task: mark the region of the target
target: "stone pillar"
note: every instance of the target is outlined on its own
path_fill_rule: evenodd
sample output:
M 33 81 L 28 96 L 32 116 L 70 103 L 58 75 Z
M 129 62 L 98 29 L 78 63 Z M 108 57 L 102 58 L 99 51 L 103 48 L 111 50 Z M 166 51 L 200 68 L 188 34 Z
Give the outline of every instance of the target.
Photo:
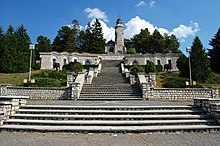
M 0 84 L 0 95 L 7 95 L 7 87 L 11 85 L 7 84 Z
M 150 83 L 151 81 L 151 86 L 154 87 L 156 86 L 156 73 L 149 73 Z
M 70 99 L 73 100 L 77 100 L 77 96 L 78 92 L 77 88 L 78 88 L 76 83 L 72 83 L 70 86 Z
M 218 92 L 219 87 L 212 87 L 212 98 L 219 98 L 219 90 Z
M 76 78 L 76 74 L 73 72 L 67 72 L 67 87 L 70 87 L 71 84 L 74 83 L 74 82 Z

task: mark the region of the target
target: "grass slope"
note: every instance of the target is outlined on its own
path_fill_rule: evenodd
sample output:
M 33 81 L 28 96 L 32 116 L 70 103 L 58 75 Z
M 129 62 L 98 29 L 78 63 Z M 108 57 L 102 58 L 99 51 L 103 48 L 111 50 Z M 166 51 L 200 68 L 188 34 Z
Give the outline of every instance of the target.
M 13 86 L 18 86 L 23 85 L 23 81 L 24 79 L 28 79 L 28 72 L 26 73 L 0 73 L 0 84 L 11 84 Z M 37 71 L 32 71 L 32 74 L 35 74 L 40 72 L 40 70 L 35 70 Z

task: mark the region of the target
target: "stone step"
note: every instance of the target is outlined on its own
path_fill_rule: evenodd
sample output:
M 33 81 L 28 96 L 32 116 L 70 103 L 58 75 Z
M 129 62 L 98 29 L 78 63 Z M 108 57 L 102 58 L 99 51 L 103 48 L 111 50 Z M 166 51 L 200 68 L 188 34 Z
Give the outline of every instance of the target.
M 210 119 L 211 117 L 211 116 L 203 114 L 194 115 L 186 114 L 165 115 L 164 114 L 150 115 L 89 115 L 85 114 L 75 115 L 64 115 L 46 114 L 18 114 L 16 113 L 9 118 L 12 119 L 25 119 L 40 120 L 44 120 L 42 119 L 49 120 L 156 120 L 161 119 L 159 120 L 178 119 Z
M 51 125 L 51 126 L 55 125 L 64 126 L 62 125 L 69 126 L 77 126 L 75 125 L 82 126 L 89 126 L 87 125 L 94 126 L 139 126 L 166 125 L 175 125 L 182 124 L 180 125 L 206 124 L 215 124 L 218 122 L 215 120 L 210 119 L 204 120 L 200 120 L 196 119 L 190 120 L 141 120 L 129 121 L 125 121 L 119 120 L 121 121 L 113 120 L 104 121 L 102 120 L 94 120 L 90 121 L 80 120 L 76 120 L 70 121 L 72 120 L 67 121 L 63 120 L 35 120 L 17 119 L 9 119 L 8 121 L 3 124 L 12 125 L 35 125 Z
M 165 114 L 165 115 L 169 114 L 173 115 L 174 114 L 200 114 L 205 112 L 201 110 L 59 110 L 53 109 L 49 110 L 41 109 L 20 109 L 15 113 L 22 114 L 66 114 L 70 115 L 75 114 L 87 114 L 91 115 L 96 114 L 113 114 L 120 115 L 118 114 L 125 115 L 140 115 L 151 114 L 149 115 L 156 114 Z
M 219 131 L 220 127 L 219 125 L 212 124 L 214 125 L 178 125 L 152 126 L 48 126 L 20 125 L 4 125 L 0 126 L 0 130 L 3 131 L 8 131 L 6 130 L 12 131 L 12 130 L 16 131 L 20 131 L 25 132 L 23 131 L 40 132 L 146 132 L 144 133 L 151 132 L 167 132 L 186 131 L 201 131 L 214 130 Z
M 129 111 L 142 110 L 194 110 L 198 109 L 198 107 L 192 106 L 178 106 L 180 105 L 174 106 L 176 105 L 170 106 L 132 106 L 134 105 L 130 106 L 77 106 L 59 105 L 25 105 L 21 108 L 24 109 L 51 109 L 62 110 L 66 109 L 71 110 L 101 110 L 99 111 L 106 110 L 125 110 Z
M 115 97 L 101 98 L 97 98 L 91 97 L 93 98 L 87 97 L 85 97 L 81 98 L 81 97 L 78 99 L 76 100 L 83 101 L 129 101 L 127 100 L 132 101 L 143 100 L 143 98 L 141 97 L 132 97 L 120 98 L 122 97 L 118 98 L 120 97 L 115 98 Z
M 107 96 L 108 98 L 108 96 L 112 97 L 116 97 L 127 96 L 125 97 L 129 96 L 128 97 L 138 96 L 142 96 L 142 94 L 138 93 L 115 93 L 109 92 L 103 93 L 95 92 L 97 93 L 92 92 L 94 93 L 81 93 L 81 96 L 79 97 L 87 96 L 92 97 L 90 96 L 95 97 L 99 96 L 97 97 L 103 96 Z

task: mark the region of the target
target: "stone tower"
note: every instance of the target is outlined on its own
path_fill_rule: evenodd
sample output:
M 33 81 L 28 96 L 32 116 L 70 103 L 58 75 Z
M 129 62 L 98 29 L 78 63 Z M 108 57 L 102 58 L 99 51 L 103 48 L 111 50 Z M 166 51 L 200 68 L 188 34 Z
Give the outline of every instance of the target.
M 117 54 L 124 54 L 126 53 L 126 49 L 124 43 L 124 28 L 122 22 L 122 21 L 119 17 L 119 20 L 118 18 L 116 22 L 115 33 L 115 48 L 114 53 Z

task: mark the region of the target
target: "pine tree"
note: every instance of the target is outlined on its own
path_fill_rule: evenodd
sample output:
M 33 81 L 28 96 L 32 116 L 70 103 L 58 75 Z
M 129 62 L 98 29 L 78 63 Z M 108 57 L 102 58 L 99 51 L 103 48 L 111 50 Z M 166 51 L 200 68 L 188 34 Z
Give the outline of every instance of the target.
M 189 62 L 187 57 L 183 54 L 178 58 L 176 64 L 177 62 L 177 68 L 179 69 L 180 73 L 180 77 L 184 77 L 189 78 Z
M 210 67 L 210 63 L 206 53 L 205 54 L 205 49 L 204 49 L 202 44 L 198 36 L 196 37 L 195 38 L 193 44 L 191 48 L 191 52 L 190 56 L 192 68 L 192 76 L 193 80 L 200 82 L 204 82 L 208 77 L 211 72 Z
M 83 42 L 82 40 L 80 41 L 84 43 L 82 45 L 82 50 L 83 52 L 94 53 L 104 53 L 104 49 L 106 44 L 105 41 L 103 34 L 103 33 L 102 29 L 101 24 L 98 20 L 97 18 L 93 23 L 92 25 L 89 23 L 86 28 L 85 33 L 81 33 L 80 38 L 83 38 Z
M 208 51 L 208 55 L 210 56 L 210 61 L 212 70 L 215 72 L 220 73 L 220 64 L 219 66 L 220 60 L 220 29 L 219 27 L 218 31 L 212 39 L 209 44 L 210 45 L 212 46 L 212 49 L 208 49 L 209 53 Z
M 10 25 L 8 28 L 7 33 L 6 31 L 5 37 L 3 43 L 3 47 L 1 49 L 1 53 L 0 64 L 1 72 L 6 73 L 15 73 L 17 68 L 16 66 L 17 60 L 16 61 L 17 55 L 17 39 L 14 30 L 14 28 Z
M 92 25 L 92 32 L 93 40 L 92 44 L 93 44 L 92 48 L 91 53 L 104 53 L 104 49 L 106 44 L 105 41 L 102 29 L 101 24 L 98 20 L 97 18 Z
M 0 60 L 1 60 L 3 48 L 4 34 L 4 32 L 1 26 L 0 27 Z M 0 67 L 0 71 L 1 73 L 1 69 Z M 0 66 L 1 66 L 1 65 L 0 64 Z
M 67 52 L 73 52 L 78 51 L 77 42 L 78 41 L 79 29 L 80 29 L 78 24 L 77 20 L 73 20 L 73 24 L 72 24 L 69 26 L 65 26 L 61 27 L 61 28 L 58 32 L 57 36 L 56 36 L 52 45 L 52 49 L 53 51 L 62 52 L 66 51 Z
M 30 38 L 25 27 L 22 25 L 16 30 L 15 34 L 18 42 L 17 41 L 17 45 L 16 50 L 17 48 L 16 65 L 17 67 L 16 72 L 27 72 L 29 69 L 29 63 L 30 53 L 29 46 L 31 43 Z M 34 60 L 33 63 L 35 62 Z
M 50 39 L 46 37 L 42 36 L 38 36 L 37 40 L 36 49 L 35 47 L 36 51 L 35 49 L 36 57 L 36 59 L 39 60 L 40 58 L 39 52 L 51 52 L 51 48 Z

